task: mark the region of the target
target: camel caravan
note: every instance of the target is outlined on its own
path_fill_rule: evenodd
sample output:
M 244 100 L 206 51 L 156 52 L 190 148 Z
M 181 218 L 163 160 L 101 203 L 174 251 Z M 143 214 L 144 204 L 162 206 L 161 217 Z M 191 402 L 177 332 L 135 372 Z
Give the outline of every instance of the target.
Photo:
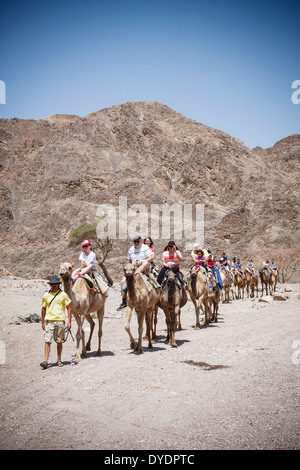
M 208 327 L 211 322 L 217 322 L 220 303 L 230 302 L 232 300 L 258 296 L 258 287 L 261 286 L 261 294 L 274 294 L 277 280 L 277 272 L 276 263 L 265 261 L 259 271 L 255 270 L 251 257 L 244 269 L 239 258 L 232 258 L 231 263 L 224 252 L 218 259 L 207 249 L 201 248 L 197 242 L 189 254 L 191 263 L 188 272 L 184 273 L 179 269 L 184 257 L 174 241 L 169 241 L 163 252 L 160 265 L 155 260 L 156 251 L 153 247 L 153 242 L 150 237 L 143 240 L 139 235 L 133 238 L 133 244 L 127 253 L 128 263 L 123 266 L 124 275 L 120 283 L 122 301 L 117 311 L 126 309 L 126 323 L 124 327 L 128 334 L 131 348 L 138 353 L 143 353 L 142 339 L 147 339 L 149 348 L 152 348 L 156 338 L 156 331 L 158 310 L 162 309 L 165 315 L 166 329 L 166 340 L 171 347 L 176 347 L 175 332 L 181 329 L 181 311 L 190 299 L 195 309 L 195 330 L 200 329 L 200 314 L 203 314 L 203 326 Z M 81 264 L 80 268 L 73 270 L 74 265 L 68 262 L 63 262 L 58 270 L 64 292 L 69 298 L 70 307 L 77 324 L 75 361 L 80 361 L 82 357 L 86 357 L 91 348 L 91 341 L 95 325 L 92 314 L 96 314 L 98 321 L 98 347 L 97 354 L 101 356 L 102 327 L 106 302 L 110 285 L 96 270 L 96 255 L 91 249 L 91 241 L 85 240 L 82 244 L 83 251 L 79 258 Z M 138 335 L 137 342 L 131 332 L 130 324 L 133 312 L 136 312 Z M 83 325 L 86 320 L 90 324 L 90 333 L 86 343 Z M 61 292 L 58 284 L 53 292 L 55 298 Z M 146 333 L 143 338 L 144 324 Z

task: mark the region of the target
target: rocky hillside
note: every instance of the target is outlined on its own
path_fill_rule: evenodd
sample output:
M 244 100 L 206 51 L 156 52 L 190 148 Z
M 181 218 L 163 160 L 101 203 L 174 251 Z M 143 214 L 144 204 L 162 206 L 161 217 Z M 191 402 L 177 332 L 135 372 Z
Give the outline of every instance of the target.
M 91 114 L 83 118 L 70 115 L 58 115 L 40 120 L 0 119 L 0 184 L 1 242 L 3 249 L 2 270 L 19 276 L 46 277 L 56 272 L 61 261 L 76 261 L 81 250 L 80 246 L 68 248 L 70 232 L 84 222 L 97 221 L 96 211 L 99 204 L 112 204 L 117 209 L 121 196 L 126 196 L 129 209 L 134 204 L 144 204 L 149 211 L 151 204 L 204 204 L 205 245 L 219 255 L 223 250 L 230 256 L 237 255 L 244 259 L 249 255 L 259 261 L 266 252 L 285 247 L 292 247 L 299 242 L 299 187 L 300 135 L 293 135 L 282 140 L 269 149 L 249 149 L 239 140 L 223 132 L 198 123 L 179 114 L 162 104 L 155 102 L 138 102 L 114 106 Z M 116 239 L 107 266 L 116 279 L 121 276 L 121 265 L 131 241 Z M 160 254 L 168 239 L 155 240 L 155 247 Z M 187 239 L 177 240 L 179 247 L 185 254 Z

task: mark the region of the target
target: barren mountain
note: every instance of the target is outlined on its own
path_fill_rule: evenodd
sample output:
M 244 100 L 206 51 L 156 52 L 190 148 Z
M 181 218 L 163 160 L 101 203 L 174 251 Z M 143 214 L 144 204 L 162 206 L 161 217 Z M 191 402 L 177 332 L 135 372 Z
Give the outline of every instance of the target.
M 0 183 L 1 243 L 4 250 L 2 269 L 18 276 L 45 277 L 56 272 L 61 261 L 77 261 L 81 247 L 67 247 L 70 232 L 84 222 L 95 222 L 98 204 L 110 204 L 118 209 L 121 196 L 126 196 L 128 208 L 135 209 L 135 204 L 143 204 L 150 213 L 150 204 L 204 204 L 204 244 L 219 256 L 223 250 L 230 256 L 252 256 L 255 261 L 274 249 L 292 247 L 299 242 L 299 187 L 300 135 L 294 135 L 277 142 L 271 149 L 249 149 L 239 140 L 223 132 L 198 123 L 179 114 L 162 104 L 155 102 L 138 102 L 114 106 L 91 114 L 83 118 L 69 115 L 57 115 L 40 120 L 0 119 Z M 115 239 L 112 252 L 106 266 L 114 276 L 120 277 L 121 264 L 132 241 Z M 175 239 L 182 252 L 187 254 L 186 238 Z M 154 240 L 156 249 L 160 254 L 168 239 Z

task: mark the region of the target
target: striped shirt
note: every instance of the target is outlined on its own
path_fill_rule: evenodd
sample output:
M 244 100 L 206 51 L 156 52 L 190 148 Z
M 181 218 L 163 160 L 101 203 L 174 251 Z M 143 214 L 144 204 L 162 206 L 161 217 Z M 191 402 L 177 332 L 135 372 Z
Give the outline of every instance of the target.
M 163 259 L 165 263 L 171 262 L 174 263 L 174 266 L 179 266 L 180 260 L 179 256 L 178 256 L 177 252 L 175 252 L 172 254 L 169 253 L 169 251 L 165 251 L 163 254 Z

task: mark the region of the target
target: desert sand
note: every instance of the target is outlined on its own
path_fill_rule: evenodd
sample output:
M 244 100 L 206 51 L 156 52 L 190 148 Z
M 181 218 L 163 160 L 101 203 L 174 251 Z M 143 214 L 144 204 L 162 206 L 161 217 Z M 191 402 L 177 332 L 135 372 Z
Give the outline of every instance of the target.
M 299 284 L 291 284 L 293 290 L 282 294 L 288 298 L 282 301 L 261 302 L 257 299 L 236 300 L 220 305 L 219 321 L 195 331 L 195 314 L 192 302 L 188 301 L 182 312 L 182 330 L 176 332 L 177 348 L 171 348 L 166 342 L 166 329 L 163 311 L 159 311 L 156 342 L 150 350 L 144 340 L 144 354 L 138 355 L 130 349 L 129 339 L 125 329 L 125 310 L 116 311 L 121 299 L 118 287 L 110 289 L 103 322 L 102 357 L 97 357 L 97 325 L 94 331 L 91 353 L 77 365 L 71 361 L 76 349 L 70 335 L 63 348 L 63 367 L 56 366 L 56 345 L 51 346 L 50 367 L 46 370 L 40 369 L 44 348 L 43 332 L 40 323 L 10 323 L 19 315 L 40 313 L 40 300 L 48 286 L 46 281 L 34 279 L 1 278 L 0 283 L 0 331 L 1 449 L 93 449 L 109 451 L 159 450 L 246 449 L 299 449 L 299 385 L 300 359 Z M 137 321 L 133 316 L 131 323 L 133 335 L 137 338 Z M 72 333 L 76 336 L 76 322 L 72 321 Z

